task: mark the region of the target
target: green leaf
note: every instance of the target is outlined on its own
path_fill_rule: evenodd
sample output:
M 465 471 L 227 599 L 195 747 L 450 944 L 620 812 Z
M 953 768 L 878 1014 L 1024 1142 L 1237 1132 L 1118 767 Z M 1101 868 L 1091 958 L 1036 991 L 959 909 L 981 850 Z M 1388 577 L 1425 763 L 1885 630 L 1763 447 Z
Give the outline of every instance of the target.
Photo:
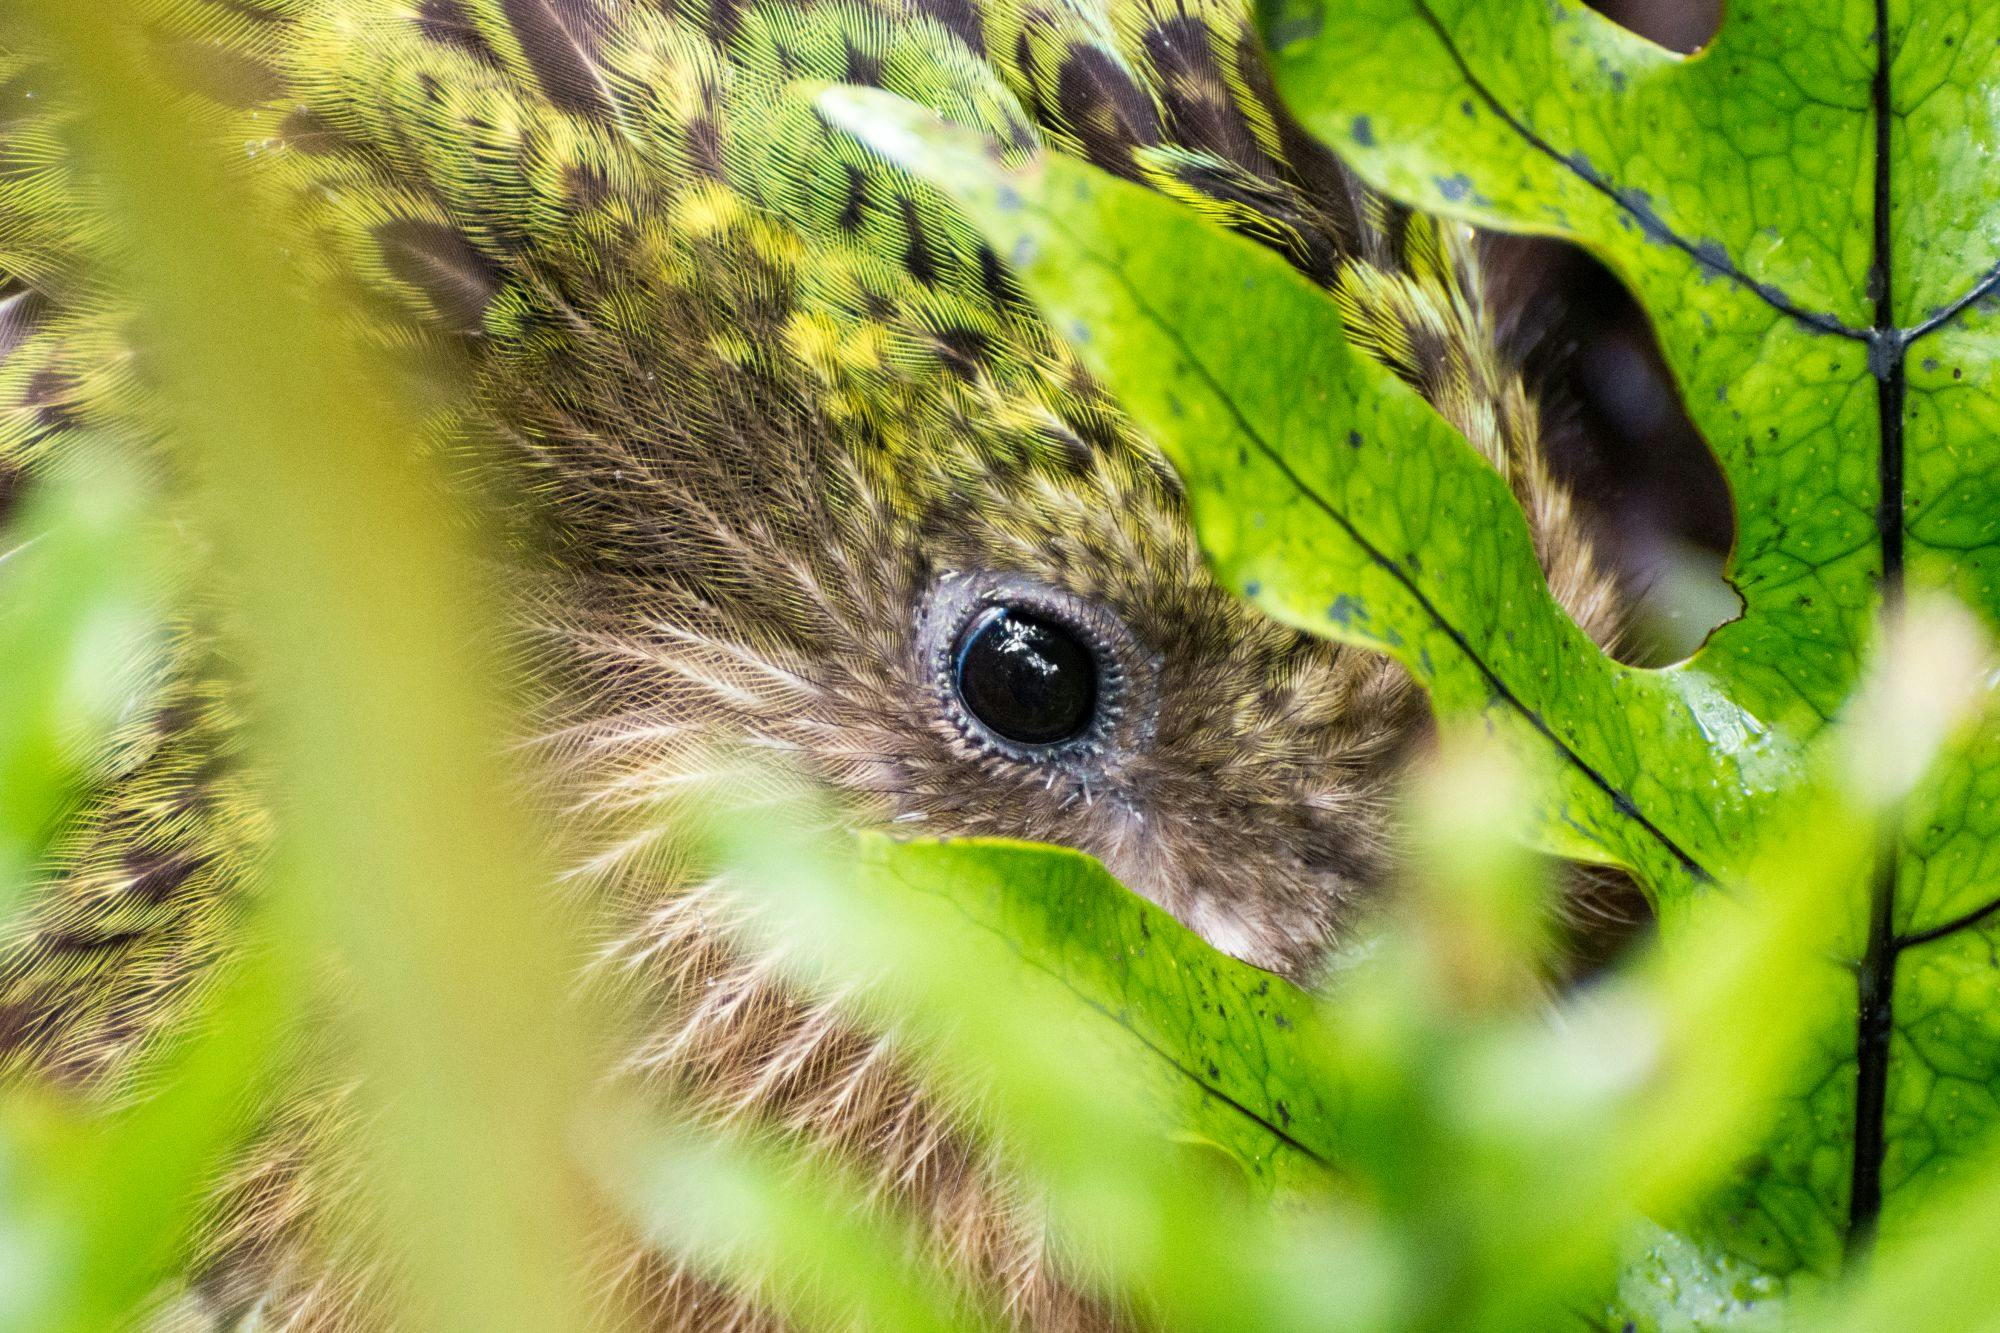
M 412 1319 L 428 1328 L 568 1331 L 591 1323 L 584 1274 L 592 1224 L 576 1189 L 566 1134 L 586 1095 L 591 1025 L 573 1011 L 568 924 L 550 902 L 534 820 L 517 786 L 498 770 L 497 737 L 517 734 L 492 644 L 502 641 L 490 567 L 476 548 L 463 495 L 447 505 L 442 478 L 419 446 L 440 425 L 407 401 L 408 382 L 356 343 L 353 317 L 300 278 L 296 237 L 271 223 L 281 212 L 271 193 L 246 185 L 240 166 L 143 55 L 150 16 L 119 7 L 22 0 L 7 15 L 68 84 L 76 114 L 64 121 L 118 254 L 103 276 L 146 329 L 147 422 L 168 441 L 176 476 L 188 479 L 184 514 L 196 538 L 228 573 L 230 643 L 257 684 L 260 755 L 280 816 L 270 917 L 279 946 L 313 967 L 338 959 L 340 1010 L 358 1067 L 363 1181 L 381 1214 L 366 1219 L 408 1286 Z M 336 1208 L 330 1226 L 361 1224 Z
M 1058 984 L 1098 1016 L 1102 1041 L 1132 1048 L 1155 1090 L 1156 1105 L 1176 1109 L 1175 1130 L 1230 1152 L 1254 1178 L 1271 1185 L 1317 1183 L 1336 1148 L 1333 1099 L 1325 1081 L 1326 1040 L 1311 997 L 1280 977 L 1220 953 L 1161 909 L 1120 885 L 1094 858 L 1063 849 L 999 841 L 898 841 L 870 834 L 863 838 L 858 872 L 885 891 L 908 897 L 911 910 L 958 917 L 1006 944 L 1022 963 Z
M 951 933 L 972 938 L 1009 977 L 999 993 L 1018 993 L 1024 985 L 1049 989 L 1077 1007 L 1072 1059 L 1136 1071 L 1162 1130 L 1224 1151 L 1264 1188 L 1319 1185 L 1334 1149 L 1335 1110 L 1323 1067 L 1326 1038 L 1311 997 L 1280 977 L 1220 953 L 1161 909 L 1124 888 L 1091 857 L 1065 849 L 999 840 L 900 841 L 881 834 L 862 834 L 847 891 L 902 934 L 934 941 Z M 891 960 L 893 943 L 875 936 L 841 951 L 839 969 L 867 981 L 855 956 Z M 760 883 L 777 872 L 754 873 L 764 853 L 737 853 Z M 784 938 L 808 934 L 791 918 Z M 884 967 L 893 992 L 900 967 Z M 828 919 L 826 933 L 854 929 Z M 888 1004 L 899 1015 L 914 1004 Z
M 1212 950 L 1075 852 L 1003 842 L 906 842 L 865 834 L 846 858 L 810 831 L 825 825 L 810 809 L 735 809 L 717 820 L 740 930 L 758 953 L 786 961 L 790 975 L 906 1044 L 938 1083 L 957 1094 L 1052 1199 L 1061 1237 L 1077 1242 L 1084 1279 L 1160 1307 L 1170 1327 L 1325 1327 L 1330 1308 L 1353 1328 L 1530 1327 L 1573 1307 L 1579 1285 L 1608 1271 L 1637 1203 L 1676 1204 L 1720 1173 L 1717 1149 L 1768 1123 L 1770 1092 L 1789 1073 L 1815 1010 L 1803 1004 L 1747 1027 L 1738 1017 L 1771 995 L 1826 988 L 1827 882 L 1869 844 L 1865 820 L 1832 839 L 1793 813 L 1755 902 L 1713 893 L 1690 904 L 1680 949 L 1588 994 L 1557 1026 L 1546 1022 L 1532 973 L 1538 874 L 1496 843 L 1517 785 L 1488 764 L 1438 788 L 1426 826 L 1434 884 L 1398 909 L 1399 929 L 1358 949 L 1320 1003 Z M 1337 1160 L 1333 1189 L 1287 1190 L 1283 1209 L 1268 1210 L 1171 1141 L 1270 1153 L 1268 1109 L 1290 1106 L 1289 1138 Z M 714 1257 L 739 1280 L 761 1281 L 794 1218 L 761 1241 Z M 871 1300 L 869 1274 L 832 1271 L 829 1299 Z M 675 1242 L 709 1255 L 717 1221 L 705 1207 Z
M 1677 58 L 1567 0 L 1529 6 L 1492 0 L 1283 0 L 1267 15 L 1281 88 L 1307 124 L 1377 185 L 1412 203 L 1504 229 L 1570 237 L 1605 259 L 1645 302 L 1691 414 L 1720 460 L 1734 495 L 1739 530 L 1731 574 L 1746 610 L 1686 666 L 1746 715 L 1806 735 L 1842 709 L 1885 584 L 1899 601 L 1924 589 L 1948 591 L 2000 622 L 2000 471 L 1992 463 L 2000 209 L 1984 163 L 2000 141 L 2000 11 L 1964 0 L 1850 0 L 1807 6 L 1760 0 L 1732 3 L 1718 39 L 1696 58 Z M 2000 989 L 1991 912 L 2000 898 L 2000 731 L 1991 727 L 1962 744 L 1907 809 L 1900 839 L 1869 887 L 1856 886 L 1855 999 L 1797 1093 L 1789 1119 L 1709 1227 L 1729 1254 L 1775 1272 L 1830 1271 L 1881 1227 L 1902 1228 L 1951 1164 L 1986 1140 L 2000 1112 Z
M 1881 32 L 1874 0 L 1804 6 L 1768 0 L 1732 4 L 1718 40 L 1694 59 L 1672 55 L 1569 0 L 1527 6 L 1494 0 L 1286 0 L 1269 31 L 1316 30 L 1313 41 L 1273 42 L 1280 86 L 1302 118 L 1376 184 L 1420 206 L 1501 228 L 1574 238 L 1607 261 L 1644 301 L 1696 422 L 1723 465 L 1734 495 L 1739 531 L 1732 573 L 1747 610 L 1696 659 L 1757 717 L 1795 722 L 1832 716 L 1852 686 L 1884 574 L 1953 591 L 1991 617 L 2000 617 L 2000 474 L 1980 461 L 2000 409 L 1993 397 L 1991 296 L 2000 277 L 2000 223 L 1982 161 L 2000 142 L 2000 116 L 1989 91 L 2000 70 L 2000 12 L 1966 0 L 1896 0 Z
M 153 554 L 140 539 L 140 491 L 129 472 L 101 458 L 31 494 L 0 540 L 0 794 L 0 922 L 4 922 L 64 807 L 75 794 L 83 765 L 129 693 L 151 618 L 144 557 Z
M 798 1327 L 855 1328 L 913 1333 L 1000 1328 L 1001 1322 L 921 1261 L 922 1239 L 912 1227 L 884 1215 L 862 1184 L 788 1145 L 680 1124 L 647 1132 L 612 1126 L 602 1178 L 648 1237 L 666 1249 L 758 1295 Z
M 207 1189 L 248 1127 L 282 1031 L 291 1016 L 281 968 L 265 953 L 236 964 L 204 998 L 189 1035 L 152 1059 L 144 1073 L 154 1092 L 137 1106 L 96 1115 L 16 1087 L 0 1105 L 0 1329 L 8 1333 L 83 1333 L 125 1325 L 155 1290 L 169 1285 Z

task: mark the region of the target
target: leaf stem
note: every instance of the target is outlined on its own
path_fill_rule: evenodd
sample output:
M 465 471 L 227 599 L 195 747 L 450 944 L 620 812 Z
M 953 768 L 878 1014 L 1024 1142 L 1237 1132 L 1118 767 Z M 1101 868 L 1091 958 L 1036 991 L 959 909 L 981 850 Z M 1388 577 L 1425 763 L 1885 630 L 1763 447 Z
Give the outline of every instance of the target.
M 1876 65 L 1872 83 L 1874 123 L 1874 255 L 1870 278 L 1876 320 L 1869 341 L 1869 367 L 1877 382 L 1879 440 L 1877 525 L 1881 564 L 1880 585 L 1886 621 L 1901 614 L 1905 577 L 1904 526 L 1905 491 L 1904 425 L 1909 336 L 1896 325 L 1894 270 L 1891 53 L 1888 0 L 1875 0 Z M 1885 1112 L 1894 1023 L 1895 970 L 1902 945 L 1896 934 L 1895 914 L 1900 853 L 1900 821 L 1893 814 L 1884 824 L 1871 894 L 1868 943 L 1857 972 L 1856 1083 L 1849 1216 L 1844 1255 L 1850 1266 L 1865 1256 L 1873 1244 L 1882 1205 L 1882 1170 L 1886 1151 Z

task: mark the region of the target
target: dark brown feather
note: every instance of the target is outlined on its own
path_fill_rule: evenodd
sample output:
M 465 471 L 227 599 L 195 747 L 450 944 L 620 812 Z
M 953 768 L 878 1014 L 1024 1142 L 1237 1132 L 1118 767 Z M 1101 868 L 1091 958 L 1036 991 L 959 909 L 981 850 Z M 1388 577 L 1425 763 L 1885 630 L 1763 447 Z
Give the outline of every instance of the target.
M 480 332 L 488 306 L 500 288 L 499 276 L 460 232 L 445 225 L 415 220 L 399 220 L 375 228 L 386 268 L 398 279 L 417 289 L 429 304 L 439 323 L 451 331 L 468 334 Z
M 590 0 L 501 0 L 501 8 L 544 92 L 557 107 L 592 119 L 609 119 L 615 106 L 600 61 L 601 47 L 609 24 L 603 12 Z

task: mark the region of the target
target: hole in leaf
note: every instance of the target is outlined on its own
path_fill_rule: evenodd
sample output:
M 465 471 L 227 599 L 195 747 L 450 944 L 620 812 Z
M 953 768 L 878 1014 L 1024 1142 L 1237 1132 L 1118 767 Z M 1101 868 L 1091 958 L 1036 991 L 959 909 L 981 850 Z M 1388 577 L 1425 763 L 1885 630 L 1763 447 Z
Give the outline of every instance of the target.
M 1637 883 L 1624 873 L 1607 868 L 1572 864 L 1566 868 L 1562 904 L 1555 921 L 1556 965 L 1549 979 L 1559 994 L 1567 994 L 1596 981 L 1633 956 L 1653 938 L 1656 918 L 1652 905 Z
M 1588 0 L 1592 7 L 1622 25 L 1669 49 L 1692 52 L 1712 40 L 1722 21 L 1722 0 Z
M 1546 240 L 1504 237 L 1491 240 L 1486 269 L 1496 313 L 1542 402 L 1548 455 L 1556 474 L 1569 486 L 1605 560 L 1626 589 L 1633 608 L 1617 656 L 1633 665 L 1660 666 L 1685 659 L 1718 626 L 1741 614 L 1741 601 L 1721 572 L 1734 538 L 1734 514 L 1727 485 L 1716 460 L 1691 422 L 1642 309 L 1610 272 L 1575 246 Z

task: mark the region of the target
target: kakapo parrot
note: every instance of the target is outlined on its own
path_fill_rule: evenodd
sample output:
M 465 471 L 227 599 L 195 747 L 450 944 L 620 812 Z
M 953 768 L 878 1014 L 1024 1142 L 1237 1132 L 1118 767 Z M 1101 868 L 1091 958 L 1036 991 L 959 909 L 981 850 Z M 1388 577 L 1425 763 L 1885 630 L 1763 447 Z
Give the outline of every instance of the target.
M 1338 299 L 1352 339 L 1415 386 L 1513 485 L 1557 600 L 1593 635 L 1613 634 L 1621 598 L 1545 459 L 1543 417 L 1483 292 L 1478 238 L 1369 193 L 1280 105 L 1242 0 L 184 0 L 162 26 L 227 131 L 286 192 L 301 254 L 342 281 L 384 336 L 455 343 L 486 472 L 532 552 L 507 650 L 535 664 L 528 740 L 546 753 L 613 971 L 647 997 L 616 1074 L 725 1116 L 775 1122 L 865 1173 L 926 1226 L 936 1253 L 1029 1329 L 1117 1327 L 1123 1315 L 1064 1282 L 1006 1170 L 868 1034 L 798 994 L 716 928 L 708 886 L 620 837 L 621 817 L 735 740 L 782 753 L 834 791 L 857 823 L 1057 843 L 1087 852 L 1224 952 L 1294 977 L 1312 969 L 1395 863 L 1394 784 L 1430 730 L 1422 694 L 1393 663 L 1268 621 L 1210 577 L 1175 472 L 1036 313 L 999 257 L 937 196 L 827 124 L 801 89 L 839 83 L 881 87 L 989 136 L 1010 154 L 1065 153 L 1165 194 L 1276 251 Z M 240 734 L 250 703 L 204 611 L 178 619 L 169 666 L 151 676 L 0 958 L 0 1070 L 115 1100 L 231 943 L 272 822 Z M 100 235 L 32 56 L 0 63 L 0 464 L 29 483 L 82 435 L 144 422 L 144 393 L 117 293 L 91 276 Z M 344 1194 L 341 1081 L 306 1069 L 274 1093 L 257 1132 L 211 1191 L 166 1327 L 395 1328 L 395 1280 L 329 1222 Z M 761 1328 L 764 1312 L 635 1243 L 607 1260 L 606 1300 L 647 1328 Z

